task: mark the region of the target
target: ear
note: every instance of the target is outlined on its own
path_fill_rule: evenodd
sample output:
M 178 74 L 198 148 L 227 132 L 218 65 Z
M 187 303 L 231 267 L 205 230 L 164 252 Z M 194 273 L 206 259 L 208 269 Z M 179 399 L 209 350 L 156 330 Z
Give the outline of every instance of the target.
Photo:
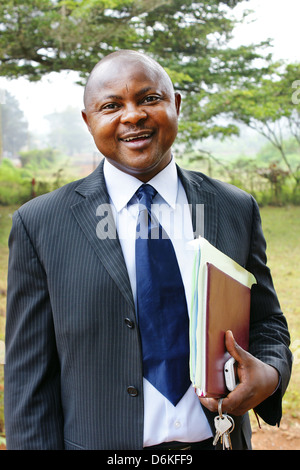
M 177 113 L 177 115 L 178 117 L 180 113 L 181 99 L 181 94 L 176 91 L 175 94 L 175 105 Z
M 81 112 L 83 119 L 85 122 L 87 126 L 90 133 L 91 133 L 91 128 L 89 124 L 88 118 L 85 110 L 82 110 Z
M 180 93 L 176 92 L 175 93 L 175 105 L 177 113 L 178 117 L 180 113 L 181 101 L 181 97 Z

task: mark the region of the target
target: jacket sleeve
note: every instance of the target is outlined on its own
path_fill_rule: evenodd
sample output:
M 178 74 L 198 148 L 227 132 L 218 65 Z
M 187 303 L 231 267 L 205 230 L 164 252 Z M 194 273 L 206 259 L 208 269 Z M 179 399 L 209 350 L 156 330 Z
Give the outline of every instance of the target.
M 63 424 L 60 397 L 60 372 L 59 363 L 56 347 L 50 300 L 48 293 L 46 275 L 18 211 L 13 216 L 13 223 L 9 241 L 10 254 L 9 258 L 7 304 L 6 335 L 6 349 L 4 389 L 5 422 L 7 449 L 31 450 L 52 449 L 63 449 Z
M 247 269 L 255 275 L 258 284 L 252 287 L 250 337 L 249 352 L 256 357 L 272 366 L 278 370 L 280 378 L 279 386 L 273 395 L 259 405 L 255 410 L 261 417 L 266 422 L 271 425 L 279 425 L 282 413 L 282 398 L 288 385 L 291 373 L 292 361 L 292 355 L 289 349 L 290 339 L 287 323 L 280 306 L 273 284 L 269 268 L 267 267 L 266 244 L 261 225 L 261 220 L 257 204 L 253 199 L 253 220 L 250 252 L 247 265 Z

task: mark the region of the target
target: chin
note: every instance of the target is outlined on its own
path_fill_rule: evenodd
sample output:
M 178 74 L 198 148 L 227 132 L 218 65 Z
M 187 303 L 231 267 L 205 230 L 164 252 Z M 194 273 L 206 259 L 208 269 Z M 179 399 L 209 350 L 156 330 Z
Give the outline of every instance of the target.
M 110 163 L 120 170 L 137 178 L 144 181 L 149 180 L 163 169 L 171 160 L 171 156 L 164 154 L 160 158 L 156 156 L 158 155 L 151 156 L 140 153 L 141 154 L 136 154 L 127 158 L 123 156 L 122 161 L 117 161 L 108 157 L 107 157 Z
M 133 176 L 144 181 L 146 180 L 150 180 L 152 178 L 164 168 L 167 164 L 167 163 L 163 165 L 160 163 L 155 163 L 151 165 L 134 165 L 128 166 L 122 170 Z

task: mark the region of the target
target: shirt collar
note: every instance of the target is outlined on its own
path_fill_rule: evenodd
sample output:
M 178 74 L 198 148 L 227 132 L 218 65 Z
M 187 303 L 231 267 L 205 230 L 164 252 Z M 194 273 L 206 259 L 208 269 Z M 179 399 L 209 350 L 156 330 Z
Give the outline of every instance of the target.
M 113 204 L 119 213 L 128 203 L 132 198 L 137 190 L 142 184 L 140 180 L 120 170 L 110 163 L 105 158 L 104 163 L 104 175 L 109 195 Z M 177 171 L 174 159 L 172 158 L 171 162 L 147 183 L 152 185 L 163 199 L 173 208 L 175 207 L 177 197 L 178 185 L 178 178 Z
M 173 208 L 175 208 L 177 198 L 178 188 L 178 176 L 174 158 L 172 158 L 171 162 L 162 170 L 148 182 L 150 184 L 156 189 L 159 194 L 164 200 L 167 203 Z
M 105 180 L 107 187 L 108 193 L 113 204 L 117 211 L 120 212 L 127 204 L 133 196 L 141 184 L 141 182 L 136 178 L 120 170 L 111 164 L 104 158 L 104 174 Z

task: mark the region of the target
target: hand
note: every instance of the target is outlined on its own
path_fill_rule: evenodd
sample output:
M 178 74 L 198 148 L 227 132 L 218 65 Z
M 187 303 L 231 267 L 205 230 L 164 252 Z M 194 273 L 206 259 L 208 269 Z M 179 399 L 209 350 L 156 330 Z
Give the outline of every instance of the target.
M 271 395 L 275 390 L 278 384 L 279 379 L 279 375 L 276 369 L 269 365 L 259 360 L 243 349 L 235 342 L 233 335 L 231 331 L 227 331 L 225 335 L 225 342 L 227 350 L 237 363 L 237 371 L 240 383 L 237 386 L 223 401 L 222 406 L 222 411 L 238 416 L 243 414 L 255 407 Z M 218 400 L 213 398 L 199 398 L 203 405 L 213 412 L 218 412 Z

